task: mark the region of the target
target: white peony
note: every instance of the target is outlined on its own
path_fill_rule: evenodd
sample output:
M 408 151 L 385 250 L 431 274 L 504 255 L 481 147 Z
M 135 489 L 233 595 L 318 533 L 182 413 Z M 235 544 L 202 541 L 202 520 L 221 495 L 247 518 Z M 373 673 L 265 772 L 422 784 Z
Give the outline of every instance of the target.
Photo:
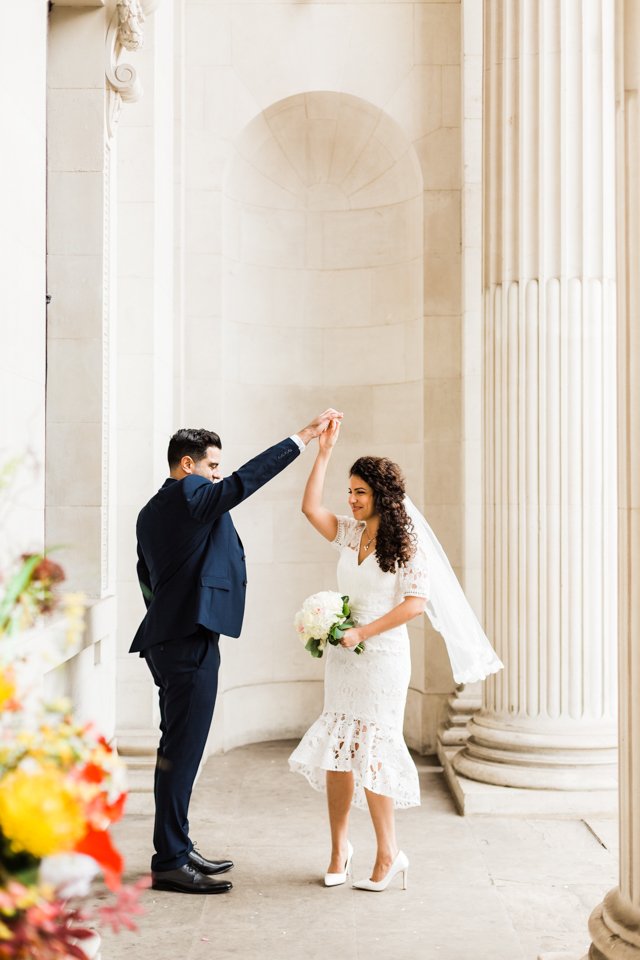
M 91 882 L 98 872 L 100 868 L 94 859 L 86 855 L 77 853 L 64 853 L 46 857 L 40 862 L 38 874 L 39 883 L 52 886 L 56 891 L 57 895 L 65 899 L 71 897 L 83 897 L 89 895 Z
M 294 624 L 300 640 L 305 646 L 311 638 L 319 641 L 320 649 L 324 649 L 329 632 L 336 623 L 345 619 L 343 611 L 343 598 L 337 591 L 322 591 L 307 598 L 295 617 Z

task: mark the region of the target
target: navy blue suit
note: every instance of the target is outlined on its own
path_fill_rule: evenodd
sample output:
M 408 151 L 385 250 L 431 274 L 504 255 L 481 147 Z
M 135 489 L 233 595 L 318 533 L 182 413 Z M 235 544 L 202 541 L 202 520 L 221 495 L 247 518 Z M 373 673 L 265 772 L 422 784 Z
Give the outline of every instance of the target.
M 178 481 L 170 477 L 140 512 L 137 523 L 138 555 L 138 577 L 148 610 L 129 649 L 145 658 L 160 693 L 161 733 L 155 775 L 155 814 L 153 871 L 172 870 L 186 863 L 193 844 L 189 840 L 188 807 L 194 780 L 205 747 L 215 704 L 219 663 L 219 634 L 238 637 L 242 626 L 247 581 L 244 550 L 228 512 L 279 473 L 299 455 L 299 446 L 290 437 L 263 452 L 217 484 L 193 474 Z

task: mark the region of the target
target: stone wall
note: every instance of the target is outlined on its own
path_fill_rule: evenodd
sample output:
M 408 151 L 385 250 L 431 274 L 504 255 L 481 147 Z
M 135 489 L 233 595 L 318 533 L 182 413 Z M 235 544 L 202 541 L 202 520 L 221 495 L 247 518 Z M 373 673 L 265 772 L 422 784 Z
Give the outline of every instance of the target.
M 0 316 L 0 468 L 17 458 L 24 466 L 15 478 L 17 487 L 12 494 L 11 509 L 2 512 L 2 558 L 27 550 L 42 549 L 44 534 L 44 420 L 46 300 L 45 222 L 46 210 L 46 5 L 32 1 L 13 5 L 5 11 L 0 51 L 5 75 L 14 82 L 4 82 L 1 95 L 5 130 L 11 133 L 12 148 L 3 150 L 3 174 L 0 184 L 0 288 L 2 295 Z M 15 38 L 28 38 L 30 57 L 29 69 L 25 69 L 24 51 Z
M 424 508 L 458 572 L 470 564 L 463 553 L 462 300 L 461 249 L 461 11 L 459 3 L 217 3 L 188 1 L 181 6 L 184 28 L 183 93 L 184 219 L 184 401 L 175 421 L 216 428 L 223 438 L 225 473 L 302 424 L 330 402 L 344 409 L 347 417 L 329 479 L 327 500 L 337 512 L 345 512 L 346 471 L 355 457 L 366 452 L 391 456 L 405 468 L 412 497 Z M 249 560 L 249 608 L 242 639 L 223 641 L 223 675 L 211 747 L 300 733 L 322 705 L 322 668 L 297 647 L 290 620 L 306 594 L 335 585 L 335 556 L 299 515 L 299 502 L 311 452 L 235 513 Z M 407 716 L 407 739 L 417 749 L 433 751 L 436 723 L 452 682 L 441 638 L 420 624 L 412 629 L 413 674 Z

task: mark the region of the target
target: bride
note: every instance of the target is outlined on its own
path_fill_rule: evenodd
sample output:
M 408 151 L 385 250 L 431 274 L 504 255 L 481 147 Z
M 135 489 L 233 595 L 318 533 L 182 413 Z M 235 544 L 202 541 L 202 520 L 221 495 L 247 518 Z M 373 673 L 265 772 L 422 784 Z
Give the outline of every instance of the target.
M 368 807 L 376 837 L 377 853 L 370 877 L 353 883 L 357 889 L 381 891 L 400 873 L 406 890 L 409 859 L 397 846 L 394 809 L 420 805 L 418 774 L 403 738 L 403 719 L 410 674 L 410 653 L 407 623 L 426 611 L 435 627 L 443 633 L 457 682 L 480 679 L 502 667 L 472 612 L 438 542 L 420 513 L 406 496 L 401 468 L 384 457 L 360 457 L 350 470 L 348 501 L 353 517 L 337 516 L 321 504 L 328 462 L 340 431 L 339 421 L 333 421 L 319 439 L 319 450 L 303 494 L 302 509 L 310 524 L 339 550 L 338 581 L 340 592 L 347 595 L 357 625 L 345 633 L 339 646 L 326 645 L 324 709 L 288 760 L 292 770 L 302 773 L 316 790 L 326 789 L 331 835 L 331 856 L 324 882 L 327 887 L 344 883 L 350 872 L 353 849 L 347 835 L 351 806 Z M 356 656 L 352 650 L 361 642 L 365 652 Z

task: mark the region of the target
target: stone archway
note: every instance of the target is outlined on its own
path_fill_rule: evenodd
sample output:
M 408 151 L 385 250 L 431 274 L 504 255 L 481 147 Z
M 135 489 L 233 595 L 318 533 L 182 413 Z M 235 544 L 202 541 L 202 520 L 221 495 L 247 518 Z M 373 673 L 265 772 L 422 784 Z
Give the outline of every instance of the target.
M 334 509 L 342 510 L 348 465 L 361 452 L 384 453 L 402 464 L 412 489 L 422 490 L 423 412 L 422 280 L 423 270 L 423 182 L 415 150 L 397 124 L 379 108 L 354 96 L 332 92 L 296 94 L 267 108 L 243 129 L 227 172 L 223 198 L 223 312 L 221 357 L 224 376 L 224 424 L 231 437 L 243 435 L 243 446 L 234 445 L 228 458 L 241 463 L 269 438 L 278 439 L 284 423 L 296 430 L 306 417 L 330 403 L 350 411 L 332 469 L 328 497 Z M 321 706 L 321 669 L 296 645 L 290 622 L 299 602 L 309 593 L 335 585 L 332 552 L 307 528 L 298 508 L 312 453 L 237 511 L 250 562 L 251 598 L 240 647 L 227 654 L 222 690 L 223 746 L 298 734 Z M 419 710 L 409 740 L 420 747 Z

